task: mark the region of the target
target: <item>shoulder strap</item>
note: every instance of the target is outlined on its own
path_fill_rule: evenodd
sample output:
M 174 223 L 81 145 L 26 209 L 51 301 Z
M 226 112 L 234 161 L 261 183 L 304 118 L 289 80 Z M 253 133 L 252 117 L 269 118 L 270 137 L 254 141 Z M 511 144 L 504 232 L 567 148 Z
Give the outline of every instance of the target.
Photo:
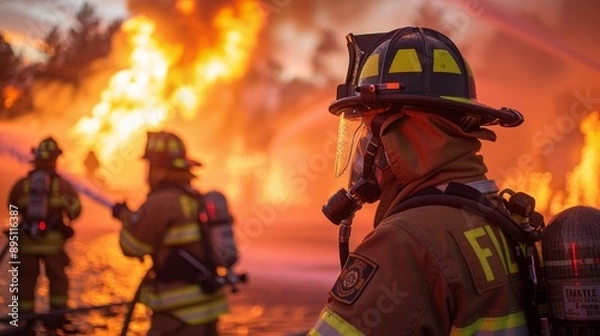
M 524 309 L 529 330 L 532 335 L 540 335 L 540 315 L 537 306 L 537 280 L 535 276 L 535 264 L 536 256 L 526 256 L 518 243 L 531 244 L 540 239 L 535 232 L 528 232 L 521 229 L 519 224 L 512 220 L 509 213 L 504 209 L 496 206 L 480 192 L 476 189 L 460 183 L 450 182 L 444 193 L 436 188 L 428 188 L 396 206 L 389 214 L 394 214 L 414 208 L 429 205 L 443 205 L 457 208 L 477 214 L 487 219 L 502 230 L 508 236 L 511 247 L 515 253 L 520 275 L 523 281 L 525 294 L 523 298 Z
M 477 190 L 469 186 L 453 182 L 450 182 L 444 193 L 436 188 L 429 188 L 401 203 L 392 210 L 389 214 L 394 214 L 414 208 L 429 205 L 445 205 L 465 210 L 482 216 L 489 220 L 500 228 L 508 235 L 513 238 L 522 243 L 532 243 L 540 239 L 535 232 L 522 231 L 518 224 L 513 221 L 507 211 L 496 206 L 481 193 Z M 433 191 L 434 189 L 438 192 Z

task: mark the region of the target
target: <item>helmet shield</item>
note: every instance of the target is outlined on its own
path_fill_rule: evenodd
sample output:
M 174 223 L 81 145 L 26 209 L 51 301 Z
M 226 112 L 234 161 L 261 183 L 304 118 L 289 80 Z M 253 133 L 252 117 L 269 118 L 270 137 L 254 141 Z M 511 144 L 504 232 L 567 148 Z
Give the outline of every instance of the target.
M 357 141 L 364 130 L 363 121 L 362 117 L 356 115 L 352 110 L 351 110 L 341 112 L 339 116 L 338 133 L 335 162 L 334 167 L 335 172 L 334 173 L 336 178 L 344 174 L 352 158 L 356 145 Z
M 352 169 L 350 179 L 350 183 L 354 180 L 353 176 L 359 176 L 363 170 L 363 166 L 368 144 L 371 142 L 373 135 L 368 125 L 368 119 L 372 116 L 368 115 L 362 116 L 352 111 L 347 111 L 340 114 L 338 133 L 338 138 L 335 168 L 335 177 L 339 177 L 345 173 L 350 164 Z M 386 169 L 389 165 L 385 152 L 382 148 L 379 148 L 375 154 L 375 166 L 381 169 Z

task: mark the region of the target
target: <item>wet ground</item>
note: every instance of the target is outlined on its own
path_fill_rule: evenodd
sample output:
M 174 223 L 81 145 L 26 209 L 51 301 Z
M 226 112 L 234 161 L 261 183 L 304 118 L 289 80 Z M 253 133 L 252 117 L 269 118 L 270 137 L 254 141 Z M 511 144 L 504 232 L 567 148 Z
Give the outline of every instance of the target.
M 223 317 L 220 323 L 220 329 L 223 335 L 295 335 L 304 334 L 316 319 L 327 297 L 327 293 L 339 270 L 335 240 L 336 229 L 332 226 L 325 224 L 287 222 L 270 225 L 245 240 L 242 247 L 242 258 L 236 270 L 249 273 L 249 282 L 240 286 L 240 292 L 229 295 L 231 312 Z M 73 263 L 68 270 L 71 281 L 69 306 L 74 307 L 86 307 L 131 301 L 140 280 L 149 266 L 149 260 L 143 263 L 138 260 L 124 257 L 119 249 L 117 232 L 112 225 L 101 229 L 83 228 L 66 246 Z M 116 306 L 105 309 L 70 313 L 65 315 L 71 321 L 57 334 L 101 335 L 118 335 L 122 328 L 127 306 Z M 137 304 L 127 335 L 144 335 L 148 327 L 148 311 L 143 305 Z M 47 280 L 42 277 L 37 290 L 39 298 L 36 302 L 36 312 L 47 312 Z M 7 277 L 3 274 L 0 278 L 1 298 L 0 317 L 6 317 L 8 309 Z M 46 329 L 38 321 L 35 329 L 38 335 L 47 335 Z M 0 329 L 0 336 L 13 328 L 4 324 Z M 3 259 L 2 267 L 8 263 Z
M 247 205 L 244 210 L 232 203 L 232 210 L 236 218 L 236 236 L 241 256 L 235 270 L 249 273 L 249 283 L 241 285 L 238 293 L 229 295 L 231 312 L 222 317 L 219 327 L 222 335 L 292 335 L 303 334 L 312 326 L 327 298 L 327 294 L 339 272 L 337 245 L 337 228 L 329 223 L 320 212 L 320 205 L 293 210 L 283 206 L 265 205 L 254 207 Z M 124 257 L 118 246 L 119 223 L 111 217 L 109 209 L 101 206 L 82 195 L 83 207 L 82 216 L 73 224 L 77 234 L 67 243 L 67 251 L 73 261 L 67 272 L 71 280 L 69 306 L 80 308 L 130 301 L 140 281 L 150 265 L 148 260 L 144 264 L 138 260 Z M 58 334 L 101 335 L 119 335 L 127 309 L 123 305 L 101 310 L 88 310 L 66 314 L 69 324 Z M 30 168 L 0 154 L 0 202 L 4 202 L 12 184 Z M 126 200 L 135 209 L 145 197 L 144 187 L 101 188 L 102 194 L 113 200 Z M 7 318 L 9 300 L 7 262 L 5 257 L 0 263 L 0 320 Z M 137 305 L 127 335 L 145 335 L 148 325 L 148 310 L 142 305 Z M 356 245 L 369 229 L 371 216 L 362 209 L 354 227 L 352 246 Z M 47 280 L 42 276 L 37 289 L 38 297 L 36 304 L 36 312 L 48 312 Z M 0 209 L 0 228 L 4 228 L 8 222 L 6 209 L 3 205 Z M 0 336 L 13 331 L 13 327 L 0 321 Z M 34 327 L 40 336 L 48 334 L 39 323 Z M 7 240 L 0 234 L 0 248 Z M 17 137 L 13 143 L 29 143 Z M 144 182 L 141 174 L 134 180 Z

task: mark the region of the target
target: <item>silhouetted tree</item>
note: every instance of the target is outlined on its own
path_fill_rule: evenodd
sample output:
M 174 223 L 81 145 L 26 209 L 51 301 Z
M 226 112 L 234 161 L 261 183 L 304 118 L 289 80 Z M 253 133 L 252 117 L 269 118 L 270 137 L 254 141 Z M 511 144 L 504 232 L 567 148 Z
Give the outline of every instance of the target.
M 45 52 L 48 57 L 44 70 L 40 74 L 40 79 L 49 80 L 57 80 L 65 82 L 70 82 L 76 85 L 89 74 L 91 63 L 109 54 L 112 37 L 119 29 L 122 23 L 120 20 L 116 20 L 103 28 L 95 7 L 91 3 L 85 2 L 76 14 L 76 24 L 63 36 L 58 26 L 54 26 L 46 35 L 41 49 Z
M 23 68 L 22 60 L 21 56 L 14 51 L 10 43 L 5 39 L 4 35 L 0 32 L 0 116 L 5 117 L 10 117 L 20 113 L 29 106 L 28 104 L 29 101 L 21 84 L 20 75 Z
M 4 86 L 8 82 L 13 78 L 19 69 L 22 62 L 20 55 L 16 54 L 10 44 L 5 38 L 3 33 L 0 33 L 0 85 Z
M 43 43 L 40 49 L 48 56 L 47 63 L 48 66 L 55 66 L 61 63 L 61 59 L 64 55 L 65 44 L 61 35 L 58 25 L 54 25 L 51 29 L 46 35 L 43 40 Z

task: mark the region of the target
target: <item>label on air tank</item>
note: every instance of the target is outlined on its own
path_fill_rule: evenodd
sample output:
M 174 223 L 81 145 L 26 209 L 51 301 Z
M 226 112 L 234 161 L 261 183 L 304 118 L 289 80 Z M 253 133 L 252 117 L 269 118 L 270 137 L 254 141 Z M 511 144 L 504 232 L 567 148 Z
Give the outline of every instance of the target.
M 563 293 L 565 312 L 567 318 L 591 319 L 600 317 L 600 284 L 595 284 L 591 285 L 563 285 Z

